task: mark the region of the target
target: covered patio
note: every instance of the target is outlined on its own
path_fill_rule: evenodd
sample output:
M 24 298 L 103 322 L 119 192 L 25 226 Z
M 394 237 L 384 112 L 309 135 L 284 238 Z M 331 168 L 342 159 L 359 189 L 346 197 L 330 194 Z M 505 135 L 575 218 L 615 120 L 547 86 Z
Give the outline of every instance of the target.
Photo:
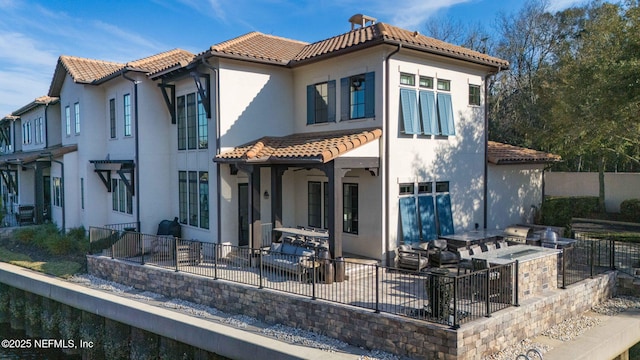
M 305 196 L 309 202 L 308 194 L 291 194 L 291 189 L 283 187 L 283 179 L 287 173 L 294 177 L 296 172 L 305 171 L 325 177 L 324 197 L 320 199 L 323 210 L 318 215 L 318 227 L 327 230 L 329 234 L 329 250 L 333 260 L 344 255 L 343 236 L 344 231 L 353 233 L 353 226 L 357 230 L 359 218 L 357 202 L 357 187 L 355 196 L 345 192 L 345 176 L 352 171 L 357 171 L 357 177 L 378 177 L 380 165 L 380 148 L 378 140 L 382 135 L 381 128 L 367 128 L 325 132 L 301 133 L 278 137 L 267 136 L 223 152 L 214 158 L 215 162 L 229 166 L 229 176 L 225 179 L 229 184 L 238 183 L 237 175 L 239 171 L 247 175 L 248 199 L 248 219 L 249 243 L 240 245 L 248 245 L 252 248 L 259 248 L 263 246 L 262 223 L 271 223 L 273 228 L 288 226 L 310 226 L 309 221 L 301 221 L 305 214 L 309 218 L 309 203 L 304 209 L 298 208 L 306 202 L 299 199 Z M 268 169 L 270 187 L 262 192 L 261 180 L 261 169 Z M 264 209 L 262 201 L 266 201 L 266 208 L 270 210 L 270 217 L 263 215 Z M 303 180 L 290 178 L 287 186 L 305 181 Z M 289 210 L 289 217 L 283 212 L 283 208 Z M 345 199 L 348 203 L 353 200 L 356 204 L 345 204 Z M 374 190 L 368 187 L 365 192 Z M 378 194 L 382 191 L 376 188 Z

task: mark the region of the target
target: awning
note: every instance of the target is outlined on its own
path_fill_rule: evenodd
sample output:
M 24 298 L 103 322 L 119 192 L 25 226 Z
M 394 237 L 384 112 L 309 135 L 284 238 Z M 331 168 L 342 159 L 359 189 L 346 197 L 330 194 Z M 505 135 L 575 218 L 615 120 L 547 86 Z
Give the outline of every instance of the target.
M 94 170 L 98 175 L 103 183 L 106 187 L 108 192 L 112 192 L 111 179 L 111 172 L 114 171 L 118 173 L 122 181 L 131 194 L 135 196 L 134 186 L 135 182 L 134 173 L 135 164 L 133 160 L 90 160 L 90 163 L 94 164 L 95 168 Z M 129 178 L 125 175 L 129 173 Z
M 214 158 L 214 162 L 229 163 L 270 164 L 311 163 L 320 164 L 328 162 L 351 150 L 382 137 L 382 130 L 378 128 L 369 128 L 367 129 L 354 129 L 338 131 L 294 134 L 280 137 L 264 137 L 240 146 L 218 155 Z
M 0 167 L 11 165 L 22 165 L 31 163 L 39 159 L 44 159 L 55 158 L 71 152 L 77 151 L 77 145 L 70 145 L 54 147 L 25 152 L 20 151 L 4 155 L 0 155 Z

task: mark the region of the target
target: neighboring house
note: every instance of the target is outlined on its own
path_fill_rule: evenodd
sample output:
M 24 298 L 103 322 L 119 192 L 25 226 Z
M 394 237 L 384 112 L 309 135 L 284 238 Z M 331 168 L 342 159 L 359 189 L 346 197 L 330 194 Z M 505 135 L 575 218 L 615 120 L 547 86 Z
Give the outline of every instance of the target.
M 503 205 L 491 196 L 493 164 L 487 170 L 485 100 L 487 79 L 509 65 L 506 61 L 356 15 L 349 32 L 311 44 L 254 32 L 217 44 L 196 56 L 183 50 L 173 50 L 124 64 L 65 56 L 59 58 L 48 96 L 60 99 L 48 116 L 46 135 L 58 132 L 54 142 L 23 144 L 22 121 L 34 121 L 39 115 L 28 106 L 0 122 L 0 130 L 11 128 L 15 138 L 1 138 L 5 151 L 18 142 L 36 156 L 35 163 L 49 163 L 35 178 L 48 176 L 51 182 L 51 219 L 63 228 L 121 223 L 140 224 L 140 231 L 154 234 L 160 221 L 177 217 L 182 225 L 182 238 L 245 245 L 260 246 L 271 227 L 298 226 L 328 229 L 332 256 L 354 253 L 388 262 L 398 244 L 428 241 L 440 235 L 503 224 L 489 208 Z M 2 155 L 4 186 L 13 181 L 7 176 L 19 168 Z M 522 208 L 513 209 L 508 215 L 522 214 Z M 28 134 L 38 135 L 34 124 Z
M 33 222 L 40 223 L 51 219 L 51 182 L 49 171 L 51 166 L 50 155 L 64 153 L 76 149 L 62 147 L 59 132 L 60 121 L 59 112 L 59 101 L 57 97 L 42 96 L 32 102 L 13 112 L 11 122 L 2 122 L 2 147 L 4 151 L 0 158 L 0 170 L 3 180 L 3 202 L 7 211 L 17 213 L 20 207 L 33 207 Z
M 544 194 L 544 172 L 552 164 L 561 160 L 560 156 L 515 146 L 489 141 L 487 153 L 488 163 L 488 220 L 487 228 L 494 229 L 502 229 L 511 224 L 533 223 L 536 211 L 540 209 Z

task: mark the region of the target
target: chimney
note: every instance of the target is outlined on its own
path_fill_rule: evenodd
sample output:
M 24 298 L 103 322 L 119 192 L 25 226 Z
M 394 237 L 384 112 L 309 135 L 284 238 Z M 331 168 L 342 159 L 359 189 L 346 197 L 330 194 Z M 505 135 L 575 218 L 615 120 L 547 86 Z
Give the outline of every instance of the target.
M 377 19 L 366 15 L 360 14 L 356 14 L 349 18 L 349 22 L 351 23 L 351 30 L 353 30 L 357 26 L 363 27 L 374 24 L 377 20 Z M 371 23 L 369 24 L 366 23 Z

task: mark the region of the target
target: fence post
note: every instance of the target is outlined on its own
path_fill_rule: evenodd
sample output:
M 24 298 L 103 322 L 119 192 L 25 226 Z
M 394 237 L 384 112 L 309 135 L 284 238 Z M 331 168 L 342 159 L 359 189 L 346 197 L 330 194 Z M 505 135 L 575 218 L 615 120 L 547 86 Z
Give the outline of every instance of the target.
M 594 260 L 595 254 L 595 243 L 592 239 L 590 249 L 590 277 L 592 278 L 594 274 L 594 269 L 595 263 L 594 265 L 595 259 Z
M 457 329 L 460 327 L 459 324 L 458 313 L 457 309 L 458 295 L 458 280 L 459 278 L 460 277 L 456 276 L 452 278 L 453 280 L 453 314 L 452 329 Z
M 214 266 L 214 280 L 217 280 L 218 278 L 217 274 L 218 264 L 218 255 L 220 251 L 220 254 L 223 250 L 220 246 L 222 245 L 219 243 L 214 243 L 214 252 L 213 256 Z
M 262 259 L 262 249 L 260 249 L 258 250 L 259 260 L 259 287 L 261 290 L 264 286 L 263 285 L 263 264 L 264 266 Z M 251 261 L 251 256 L 250 259 Z
M 312 300 L 316 300 L 316 280 L 317 272 L 320 270 L 316 271 L 316 267 L 315 266 L 317 265 L 315 251 L 311 258 L 312 263 Z
M 615 241 L 612 237 L 609 241 L 610 241 L 610 249 L 611 247 L 610 256 L 610 267 L 612 270 L 616 270 L 615 257 Z
M 515 263 L 514 269 L 515 273 L 515 277 L 511 280 L 515 283 L 514 289 L 515 287 L 514 300 L 514 306 L 518 307 L 519 306 L 519 260 L 516 260 Z
M 563 289 L 566 289 L 566 269 L 567 257 L 566 255 L 570 248 L 564 248 L 566 249 L 562 249 L 562 264 L 561 268 L 562 274 L 562 284 L 561 288 Z
M 379 280 L 379 272 L 380 274 L 379 268 L 379 264 L 376 263 L 375 266 L 375 287 L 374 285 L 375 291 L 375 313 L 380 313 L 379 298 L 380 289 L 379 288 L 380 281 Z
M 115 259 L 115 255 L 114 257 L 115 251 L 115 245 L 117 241 L 116 240 L 112 240 L 111 245 L 111 259 Z M 116 235 L 116 231 L 114 230 L 111 231 L 112 236 L 114 236 L 115 233 Z
M 139 232 L 138 231 L 139 242 L 140 240 L 141 254 L 141 265 L 144 265 L 145 263 L 145 256 L 144 258 L 145 250 L 144 244 L 145 242 L 145 236 Z
M 175 272 L 178 272 L 178 263 L 179 265 L 178 257 L 179 253 L 178 249 L 179 245 L 178 243 L 179 239 L 174 237 L 175 240 L 174 245 L 175 243 L 174 250 L 175 268 Z
M 489 296 L 490 290 L 490 275 L 490 271 L 491 270 L 487 269 L 483 271 L 483 275 L 485 278 L 485 285 L 484 289 L 486 313 L 485 317 L 491 317 L 490 306 L 490 300 Z

